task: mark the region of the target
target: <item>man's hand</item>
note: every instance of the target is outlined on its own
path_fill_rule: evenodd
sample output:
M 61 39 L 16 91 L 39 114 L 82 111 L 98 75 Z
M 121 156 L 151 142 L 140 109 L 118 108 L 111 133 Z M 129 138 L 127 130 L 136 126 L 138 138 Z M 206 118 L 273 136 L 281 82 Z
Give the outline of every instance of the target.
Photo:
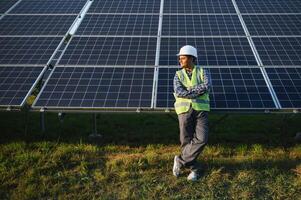
M 205 84 L 200 84 L 192 87 L 188 87 L 187 90 L 198 95 L 198 96 L 202 95 L 207 92 L 207 90 L 205 86 L 203 85 Z

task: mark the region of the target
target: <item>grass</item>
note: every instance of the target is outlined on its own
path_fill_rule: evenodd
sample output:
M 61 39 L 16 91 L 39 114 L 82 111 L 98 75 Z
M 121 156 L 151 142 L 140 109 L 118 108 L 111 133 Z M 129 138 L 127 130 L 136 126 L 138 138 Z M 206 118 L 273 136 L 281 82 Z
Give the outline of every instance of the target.
M 165 114 L 99 114 L 98 127 L 103 136 L 101 142 L 89 142 L 88 136 L 91 131 L 91 117 L 86 114 L 68 114 L 63 123 L 59 122 L 55 114 L 46 114 L 46 133 L 41 133 L 39 126 L 39 113 L 0 113 L 1 122 L 0 147 L 0 199 L 280 199 L 299 200 L 301 196 L 301 145 L 292 140 L 296 132 L 301 131 L 301 116 L 297 115 L 231 115 L 222 122 L 217 124 L 221 115 L 214 114 L 210 115 L 211 130 L 208 145 L 199 159 L 203 167 L 203 174 L 200 180 L 194 183 L 187 182 L 186 177 L 189 172 L 184 169 L 181 176 L 177 179 L 171 175 L 173 156 L 179 152 L 177 121 L 173 119 L 175 115 L 169 116 Z

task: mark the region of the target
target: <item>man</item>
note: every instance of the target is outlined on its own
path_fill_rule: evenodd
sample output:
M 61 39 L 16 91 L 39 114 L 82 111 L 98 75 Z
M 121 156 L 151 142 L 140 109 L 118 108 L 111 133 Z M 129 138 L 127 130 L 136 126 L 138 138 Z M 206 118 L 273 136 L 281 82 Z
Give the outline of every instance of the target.
M 181 151 L 180 155 L 174 157 L 173 175 L 177 177 L 180 175 L 181 168 L 185 167 L 190 168 L 191 171 L 187 178 L 189 180 L 194 181 L 198 180 L 200 173 L 200 165 L 197 161 L 197 158 L 207 143 L 208 139 L 208 133 L 209 129 L 208 124 L 208 111 L 210 110 L 209 95 L 209 91 L 211 84 L 211 79 L 208 71 L 195 65 L 197 57 L 197 50 L 193 46 L 187 45 L 181 48 L 179 54 L 177 54 L 182 69 L 176 72 L 174 79 L 174 94 L 176 101 L 174 105 L 175 106 L 175 110 L 178 115 L 180 133 Z

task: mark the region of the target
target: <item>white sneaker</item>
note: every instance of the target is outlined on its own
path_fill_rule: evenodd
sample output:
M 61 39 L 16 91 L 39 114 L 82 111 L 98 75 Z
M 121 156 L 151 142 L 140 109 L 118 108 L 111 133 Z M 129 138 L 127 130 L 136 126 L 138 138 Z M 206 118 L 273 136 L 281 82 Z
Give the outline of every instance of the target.
M 192 181 L 197 181 L 199 178 L 199 176 L 197 172 L 193 171 L 190 171 L 192 172 L 188 175 L 187 180 Z
M 174 159 L 173 171 L 173 175 L 177 177 L 180 175 L 180 170 L 181 166 L 179 162 L 178 161 L 178 156 L 175 156 Z

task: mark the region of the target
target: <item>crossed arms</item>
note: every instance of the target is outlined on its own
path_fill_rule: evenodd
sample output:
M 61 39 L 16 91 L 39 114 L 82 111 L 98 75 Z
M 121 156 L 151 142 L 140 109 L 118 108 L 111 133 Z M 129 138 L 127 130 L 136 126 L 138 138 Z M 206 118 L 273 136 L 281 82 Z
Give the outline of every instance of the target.
M 176 73 L 175 75 L 173 84 L 174 86 L 174 91 L 177 97 L 192 99 L 193 99 L 201 95 L 210 90 L 211 86 L 211 79 L 210 75 L 206 69 L 202 69 L 204 70 L 203 75 L 203 83 L 195 86 L 191 88 L 186 88 L 181 82 Z

